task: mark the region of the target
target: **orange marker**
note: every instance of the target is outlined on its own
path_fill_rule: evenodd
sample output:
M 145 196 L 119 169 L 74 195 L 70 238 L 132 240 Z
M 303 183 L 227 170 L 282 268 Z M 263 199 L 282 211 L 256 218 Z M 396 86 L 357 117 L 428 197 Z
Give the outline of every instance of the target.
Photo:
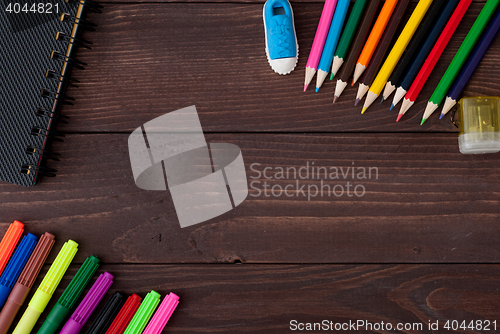
M 0 275 L 1 275 L 6 266 L 24 230 L 24 224 L 16 220 L 9 227 L 0 244 Z
M 359 57 L 355 68 L 353 82 L 353 86 L 362 74 L 368 65 L 373 55 L 389 21 L 394 10 L 399 0 L 386 0 L 384 5 L 377 19 L 367 40 Z

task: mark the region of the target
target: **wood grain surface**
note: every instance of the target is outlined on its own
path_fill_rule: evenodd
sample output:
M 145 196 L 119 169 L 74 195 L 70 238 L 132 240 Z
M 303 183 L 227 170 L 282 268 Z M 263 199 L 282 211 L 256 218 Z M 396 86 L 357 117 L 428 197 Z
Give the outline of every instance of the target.
M 107 270 L 116 276 L 111 292 L 137 293 L 144 297 L 152 288 L 164 295 L 172 290 L 182 298 L 164 333 L 290 333 L 290 321 L 340 323 L 358 321 L 423 324 L 424 330 L 372 330 L 365 333 L 432 333 L 426 327 L 429 321 L 444 325 L 447 320 L 495 320 L 500 327 L 500 265 L 500 155 L 460 155 L 456 130 L 448 119 L 439 121 L 436 114 L 420 127 L 420 118 L 428 99 L 486 1 L 474 1 L 414 107 L 396 124 L 397 110 L 389 112 L 389 103 L 374 106 L 363 116 L 353 105 L 357 87 L 348 88 L 334 107 L 332 101 L 335 83 L 327 81 L 319 93 L 302 93 L 304 70 L 323 4 L 315 0 L 292 1 L 299 46 L 299 62 L 294 73 L 285 77 L 272 73 L 265 55 L 261 0 L 108 0 L 102 15 L 90 14 L 89 19 L 100 25 L 97 32 L 83 35 L 94 42 L 93 50 L 79 49 L 77 57 L 88 64 L 84 71 L 75 71 L 73 76 L 81 81 L 79 89 L 69 88 L 67 94 L 77 99 L 74 106 L 64 106 L 63 113 L 71 117 L 70 124 L 58 126 L 58 130 L 66 134 L 65 143 L 54 143 L 52 150 L 61 153 L 61 161 L 48 165 L 59 170 L 57 178 L 44 178 L 35 189 L 0 183 L 0 236 L 15 218 L 25 223 L 27 232 L 38 234 L 48 231 L 57 235 L 55 251 L 70 237 L 80 244 L 80 250 L 49 305 L 50 309 L 88 255 L 97 255 L 103 263 L 99 271 Z M 225 215 L 181 230 L 169 191 L 144 191 L 134 185 L 127 145 L 129 133 L 154 117 L 195 104 L 208 142 L 232 143 L 241 147 L 250 189 L 247 201 Z M 500 38 L 496 39 L 463 94 L 468 96 L 500 94 Z M 277 167 L 301 169 L 306 166 L 339 171 L 338 178 L 290 176 L 277 180 Z M 312 196 L 321 186 L 346 190 L 363 189 L 363 196 L 326 194 Z M 371 178 L 360 178 L 357 173 L 362 169 L 376 171 Z M 289 185 L 297 186 L 287 193 L 278 191 Z M 458 332 L 491 333 L 496 331 L 472 330 Z M 52 263 L 57 252 L 52 250 L 47 262 Z M 45 265 L 35 287 L 49 268 Z M 440 329 L 434 333 L 454 333 Z

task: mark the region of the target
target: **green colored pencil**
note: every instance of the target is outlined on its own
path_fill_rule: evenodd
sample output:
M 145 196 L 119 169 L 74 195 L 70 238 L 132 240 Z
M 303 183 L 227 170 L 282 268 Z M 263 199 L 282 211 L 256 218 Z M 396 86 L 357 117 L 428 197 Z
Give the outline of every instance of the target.
M 363 16 L 363 13 L 367 3 L 368 3 L 368 0 L 356 0 L 351 12 L 347 22 L 345 26 L 335 52 L 333 61 L 332 66 L 332 71 L 330 79 L 331 81 L 334 77 L 343 63 L 346 55 L 349 50 L 351 44 L 354 37 L 356 33 L 357 28 Z
M 427 105 L 421 124 L 422 125 L 438 107 L 443 100 L 461 69 L 464 65 L 470 53 L 474 47 L 500 2 L 500 0 L 488 0 L 481 11 L 458 51 L 450 64 L 431 97 Z

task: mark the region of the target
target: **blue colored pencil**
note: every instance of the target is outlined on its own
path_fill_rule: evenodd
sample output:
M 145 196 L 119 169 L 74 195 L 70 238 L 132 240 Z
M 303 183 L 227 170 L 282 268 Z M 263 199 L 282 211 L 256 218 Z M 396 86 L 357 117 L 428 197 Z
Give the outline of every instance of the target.
M 446 6 L 442 9 L 441 13 L 423 45 L 421 47 L 416 57 L 401 81 L 396 91 L 390 110 L 392 110 L 406 94 L 414 79 L 441 33 L 454 10 L 459 0 L 449 0 Z
M 474 50 L 465 66 L 462 70 L 451 89 L 446 98 L 440 118 L 440 119 L 450 111 L 456 103 L 459 96 L 481 61 L 494 40 L 500 29 L 500 11 L 499 9 L 482 38 Z
M 325 44 L 321 57 L 318 68 L 316 88 L 317 93 L 327 76 L 331 66 L 336 48 L 341 35 L 342 29 L 347 13 L 350 2 L 350 0 L 338 0 L 337 6 L 334 15 Z

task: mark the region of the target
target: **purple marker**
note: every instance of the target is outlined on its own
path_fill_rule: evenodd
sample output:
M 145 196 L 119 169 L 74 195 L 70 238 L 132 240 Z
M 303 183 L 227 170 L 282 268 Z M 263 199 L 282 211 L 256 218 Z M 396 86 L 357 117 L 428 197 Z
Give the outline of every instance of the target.
M 62 329 L 60 334 L 78 334 L 84 326 L 106 293 L 109 289 L 113 282 L 113 275 L 107 272 L 103 272 L 98 278 L 85 297 Z

